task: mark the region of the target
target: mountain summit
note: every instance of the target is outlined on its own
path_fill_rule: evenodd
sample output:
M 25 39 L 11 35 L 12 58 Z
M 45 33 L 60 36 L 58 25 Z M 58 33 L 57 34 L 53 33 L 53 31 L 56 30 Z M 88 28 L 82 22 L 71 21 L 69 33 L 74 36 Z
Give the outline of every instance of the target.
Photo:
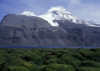
M 40 17 L 46 20 L 53 26 L 58 26 L 59 24 L 55 21 L 58 20 L 63 20 L 61 21 L 67 20 L 72 22 L 75 23 L 79 24 L 81 22 L 78 18 L 74 16 L 63 7 L 52 7 L 47 11 L 48 12 L 44 14 L 39 16 Z
M 43 15 L 38 16 L 33 14 L 33 12 L 26 12 L 26 11 L 19 15 L 11 14 L 6 15 L 2 20 L 0 26 L 0 45 L 25 45 L 23 46 L 29 45 L 47 46 L 100 46 L 100 27 L 94 27 L 85 24 L 85 21 L 82 21 L 80 20 L 76 17 L 72 15 L 72 14 L 62 7 L 51 7 L 53 8 L 49 9 L 47 13 Z
M 83 24 L 89 26 L 96 27 L 100 27 L 100 25 L 95 23 L 93 24 L 87 21 L 83 20 L 80 19 L 75 16 L 64 8 L 65 7 L 59 6 L 55 6 L 57 7 L 52 7 L 45 13 L 41 15 L 37 15 L 33 13 L 35 12 L 27 11 L 25 11 L 18 15 L 23 15 L 31 17 L 32 16 L 40 17 L 41 18 L 49 22 L 51 26 L 57 26 L 55 27 L 59 26 L 59 23 L 56 21 L 65 21 L 66 20 L 76 24 Z

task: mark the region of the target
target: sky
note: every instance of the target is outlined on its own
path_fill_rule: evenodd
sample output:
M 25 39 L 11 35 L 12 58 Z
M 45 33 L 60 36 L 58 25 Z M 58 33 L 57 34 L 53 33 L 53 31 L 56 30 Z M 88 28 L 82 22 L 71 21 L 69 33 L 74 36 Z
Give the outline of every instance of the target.
M 58 6 L 62 6 L 67 9 L 67 11 L 71 12 L 71 13 L 81 19 L 83 19 L 87 21 L 92 20 L 94 20 L 94 22 L 99 23 L 100 23 L 100 0 L 0 0 L 0 20 L 7 14 L 19 14 L 23 12 L 24 11 L 31 11 L 38 15 L 40 15 L 46 12 L 47 12 L 48 9 L 52 7 Z

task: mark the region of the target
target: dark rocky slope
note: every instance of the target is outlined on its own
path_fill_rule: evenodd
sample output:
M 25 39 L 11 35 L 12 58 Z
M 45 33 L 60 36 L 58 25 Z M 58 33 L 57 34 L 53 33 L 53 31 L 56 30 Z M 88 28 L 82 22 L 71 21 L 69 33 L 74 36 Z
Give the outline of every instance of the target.
M 91 27 L 84 25 L 80 24 L 82 25 L 77 24 L 67 21 L 56 21 L 58 22 L 60 26 L 58 27 L 53 27 L 46 21 L 38 17 L 27 17 L 29 16 L 20 15 L 8 14 L 10 15 L 6 15 L 1 22 L 0 29 L 0 45 L 34 45 L 51 46 L 60 46 L 58 45 L 65 46 L 100 46 L 100 28 L 95 27 Z
M 70 40 L 77 45 L 82 45 L 85 46 L 83 45 L 88 46 L 100 46 L 100 27 L 95 27 L 89 26 L 82 24 L 77 24 L 70 22 L 66 20 L 64 21 L 58 21 L 59 24 L 61 28 L 65 30 L 68 34 L 68 39 Z
M 1 34 L 0 32 L 0 44 L 3 45 L 45 45 L 43 46 L 48 45 L 71 45 L 69 44 L 67 39 L 65 39 L 67 35 L 67 33 L 63 31 L 63 29 L 55 27 L 50 26 L 50 24 L 46 21 L 40 18 L 36 17 L 29 17 L 21 15 L 15 15 L 12 14 L 5 16 L 1 23 L 0 30 Z

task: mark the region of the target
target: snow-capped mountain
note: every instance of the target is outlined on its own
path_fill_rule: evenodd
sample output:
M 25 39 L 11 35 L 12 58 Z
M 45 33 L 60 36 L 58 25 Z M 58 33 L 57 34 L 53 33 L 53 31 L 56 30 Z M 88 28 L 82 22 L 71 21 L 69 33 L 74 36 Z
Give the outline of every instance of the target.
M 39 16 L 36 15 L 36 16 L 31 12 L 24 12 L 21 14 L 20 15 L 12 14 L 5 15 L 1 22 L 0 27 L 0 45 L 30 45 L 47 46 L 100 46 L 100 27 L 93 27 L 89 25 L 90 26 L 84 25 L 88 23 L 87 22 L 83 20 L 82 21 L 75 17 L 70 13 L 64 9 L 59 7 L 60 8 L 55 7 L 57 8 L 53 8 L 49 9 L 47 13 L 43 15 Z M 46 18 L 45 19 L 45 20 L 41 18 L 40 17 Z M 60 26 L 58 27 L 53 27 L 55 26 Z M 79 20 L 80 21 L 82 22 L 80 24 Z M 77 21 L 78 19 L 79 21 Z M 90 23 L 92 23 L 91 21 Z
M 48 12 L 44 14 L 39 16 L 40 17 L 46 20 L 53 26 L 58 26 L 59 24 L 55 21 L 58 20 L 62 20 L 62 21 L 66 20 L 70 21 L 74 23 L 80 24 L 81 23 L 81 19 L 80 21 L 76 16 L 73 15 L 64 8 L 62 7 L 52 7 L 47 11 Z
M 89 22 L 89 21 L 82 20 L 78 18 L 68 11 L 63 7 L 59 6 L 55 7 L 52 7 L 45 13 L 41 15 L 37 15 L 33 13 L 35 12 L 28 11 L 25 11 L 18 15 L 32 16 L 40 17 L 41 18 L 47 21 L 52 25 L 50 26 L 59 26 L 59 23 L 56 21 L 66 21 L 66 20 L 73 23 L 78 24 L 83 24 L 89 26 L 96 27 L 100 27 L 100 25 L 93 22 Z

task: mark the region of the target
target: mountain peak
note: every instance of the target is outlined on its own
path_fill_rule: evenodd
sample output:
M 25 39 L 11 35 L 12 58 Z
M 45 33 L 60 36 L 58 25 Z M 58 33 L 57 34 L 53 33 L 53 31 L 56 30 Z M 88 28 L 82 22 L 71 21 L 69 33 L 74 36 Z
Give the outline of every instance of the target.
M 64 7 L 60 6 L 56 6 L 58 7 L 52 7 L 47 11 L 50 12 L 54 12 L 52 13 L 57 12 L 64 13 L 71 14 L 71 13 L 67 11 Z
M 98 24 L 93 23 L 93 24 L 89 22 L 81 20 L 68 11 L 66 10 L 67 9 L 61 6 L 55 6 L 57 7 L 52 7 L 45 13 L 41 15 L 35 15 L 34 12 L 28 11 L 24 11 L 20 14 L 18 15 L 23 15 L 31 17 L 29 16 L 36 16 L 41 18 L 47 21 L 52 25 L 50 26 L 59 26 L 59 23 L 56 21 L 63 21 L 61 22 L 68 20 L 66 21 L 72 22 L 78 24 L 84 24 L 90 26 L 92 26 L 97 27 L 95 26 L 99 27 Z
M 74 16 L 63 7 L 59 6 L 57 7 L 52 7 L 47 11 L 48 12 L 44 14 L 39 16 L 40 17 L 46 20 L 53 26 L 59 26 L 59 24 L 54 20 L 66 20 L 70 21 L 74 23 L 80 23 L 80 20 L 76 17 Z

